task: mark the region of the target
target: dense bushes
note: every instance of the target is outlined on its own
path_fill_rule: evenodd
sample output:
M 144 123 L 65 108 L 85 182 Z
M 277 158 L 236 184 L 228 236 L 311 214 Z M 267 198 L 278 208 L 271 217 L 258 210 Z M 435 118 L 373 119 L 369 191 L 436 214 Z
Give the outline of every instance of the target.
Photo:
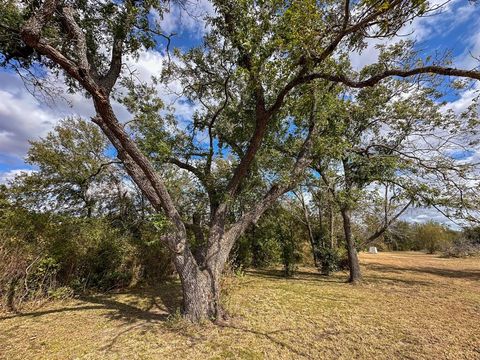
M 348 261 L 342 238 L 336 239 L 336 246 L 327 241 L 325 229 L 313 222 L 313 241 L 309 241 L 309 235 L 307 225 L 302 218 L 303 214 L 299 204 L 296 204 L 289 199 L 268 210 L 257 224 L 251 227 L 237 243 L 232 254 L 232 265 L 237 269 L 253 267 L 254 268 L 264 268 L 282 266 L 284 275 L 288 277 L 294 274 L 299 265 L 316 265 L 322 274 L 328 275 L 338 270 L 348 269 Z
M 321 273 L 325 275 L 329 275 L 333 272 L 338 271 L 340 259 L 339 250 L 327 247 L 322 247 L 316 250 L 316 257 L 318 260 L 318 266 Z
M 0 186 L 0 296 L 10 309 L 25 301 L 50 296 L 62 297 L 72 293 L 93 290 L 104 291 L 164 277 L 172 274 L 171 257 L 159 239 L 159 235 L 149 218 L 151 211 L 133 184 L 126 182 L 124 170 L 106 155 L 108 142 L 96 126 L 82 119 L 71 118 L 63 120 L 46 138 L 32 142 L 26 161 L 36 167 L 38 171 L 16 177 L 8 186 Z
M 460 236 L 454 240 L 452 244 L 445 250 L 444 255 L 448 257 L 461 257 L 476 256 L 480 256 L 480 226 L 475 227 L 466 228 Z
M 257 225 L 251 227 L 240 240 L 236 243 L 234 251 L 232 253 L 232 264 L 237 268 L 244 268 L 251 267 L 262 268 L 282 264 L 285 276 L 292 276 L 298 264 L 303 259 L 303 246 L 306 242 L 306 231 L 298 221 L 293 212 L 281 205 L 278 205 L 269 210 L 261 219 Z
M 103 291 L 126 286 L 167 276 L 171 273 L 170 257 L 162 245 L 152 240 L 156 237 L 153 229 L 149 228 L 148 223 L 139 223 L 135 234 L 120 227 L 114 226 L 110 218 L 83 218 L 47 213 L 33 213 L 21 208 L 3 206 L 0 216 L 0 294 L 7 306 L 12 309 L 26 301 L 51 296 L 57 296 L 94 289 Z
M 448 248 L 453 245 L 456 240 L 459 236 L 459 232 L 451 229 L 442 224 L 430 221 L 426 223 L 420 224 L 409 223 L 404 221 L 399 221 L 391 226 L 385 233 L 383 238 L 378 241 L 380 246 L 384 245 L 387 250 L 402 251 L 425 251 L 431 254 L 444 251 Z

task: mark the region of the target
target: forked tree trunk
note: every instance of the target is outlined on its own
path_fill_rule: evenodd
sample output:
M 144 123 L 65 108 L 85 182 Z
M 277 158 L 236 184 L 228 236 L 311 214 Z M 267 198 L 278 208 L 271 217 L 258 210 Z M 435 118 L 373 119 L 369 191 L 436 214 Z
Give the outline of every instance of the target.
M 358 257 L 354 239 L 353 240 L 351 225 L 351 214 L 350 209 L 344 207 L 341 211 L 343 222 L 344 232 L 346 243 L 348 255 L 348 259 L 350 271 L 349 282 L 355 284 L 361 282 L 361 275 Z
M 219 301 L 220 297 L 220 287 L 219 285 L 220 277 L 215 275 L 215 273 L 199 267 L 192 257 L 185 254 L 181 254 L 176 256 L 174 260 L 175 266 L 180 278 L 182 287 L 183 303 L 182 311 L 185 318 L 193 322 L 200 322 L 206 320 L 215 320 L 222 316 L 223 312 L 221 310 Z
M 193 322 L 200 322 L 204 320 L 208 320 L 218 322 L 225 320 L 226 315 L 220 301 L 222 274 L 225 266 L 232 246 L 236 236 L 231 235 L 219 235 L 216 231 L 212 231 L 209 240 L 211 246 L 207 247 L 205 254 L 200 258 L 195 258 L 187 245 L 181 254 L 177 254 L 174 259 L 175 266 L 181 280 L 183 297 L 183 313 L 185 318 Z

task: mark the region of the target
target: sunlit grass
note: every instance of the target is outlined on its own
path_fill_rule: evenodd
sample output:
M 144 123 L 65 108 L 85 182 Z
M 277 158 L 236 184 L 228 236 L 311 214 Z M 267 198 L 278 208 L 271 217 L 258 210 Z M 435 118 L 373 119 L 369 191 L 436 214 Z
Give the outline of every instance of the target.
M 178 284 L 165 284 L 155 289 L 146 289 L 46 304 L 41 308 L 26 310 L 20 315 L 0 314 L 0 358 L 7 359 L 293 359 L 355 359 L 480 359 L 480 259 L 446 259 L 418 253 L 382 253 L 377 255 L 361 254 L 365 280 L 363 285 L 353 286 L 345 283 L 346 273 L 339 273 L 332 277 L 322 277 L 311 268 L 301 268 L 293 279 L 283 279 L 278 271 L 251 271 L 241 277 L 227 278 L 225 304 L 233 318 L 223 327 L 210 324 L 192 325 L 179 320 L 174 314 L 180 299 Z

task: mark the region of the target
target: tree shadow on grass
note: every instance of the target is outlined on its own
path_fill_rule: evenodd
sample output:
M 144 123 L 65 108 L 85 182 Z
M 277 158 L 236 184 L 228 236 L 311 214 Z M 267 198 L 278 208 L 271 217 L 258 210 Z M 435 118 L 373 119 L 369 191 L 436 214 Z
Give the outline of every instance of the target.
M 86 306 L 81 306 L 65 307 L 45 310 L 26 312 L 19 312 L 8 315 L 2 316 L 0 317 L 0 321 L 15 318 L 29 317 L 34 318 L 46 315 L 57 313 L 61 313 L 81 311 L 99 309 L 105 308 L 104 306 L 98 305 L 84 305 Z
M 285 277 L 284 272 L 278 269 L 257 269 L 253 270 L 246 270 L 245 273 L 254 277 L 257 277 L 269 279 L 277 279 L 297 281 L 317 281 L 327 283 L 343 283 L 346 281 L 340 278 L 322 275 L 319 273 L 310 272 L 306 271 L 296 271 L 292 277 Z
M 415 273 L 422 273 L 446 277 L 450 278 L 465 279 L 480 281 L 480 270 L 458 270 L 442 268 L 428 267 L 400 267 L 391 265 L 369 264 L 367 266 L 369 269 L 381 272 L 400 273 L 406 272 Z
M 273 335 L 283 332 L 287 332 L 296 331 L 300 329 L 281 329 L 268 332 L 264 332 L 252 329 L 249 329 L 244 327 L 236 326 L 232 324 L 222 324 L 221 326 L 239 331 L 256 335 L 261 336 L 266 338 L 275 344 L 280 346 L 295 354 L 295 358 L 302 357 L 308 359 L 313 359 L 315 358 L 306 353 L 299 349 L 298 349 L 287 343 L 274 337 Z
M 77 299 L 84 303 L 77 306 L 71 306 L 27 312 L 21 312 L 0 317 L 0 321 L 13 318 L 29 317 L 34 318 L 50 314 L 74 312 L 103 309 L 108 311 L 103 315 L 114 320 L 120 320 L 128 322 L 133 322 L 137 320 L 152 322 L 164 321 L 181 306 L 181 293 L 179 284 L 171 282 L 160 285 L 156 288 L 142 288 L 119 292 L 114 294 L 81 296 Z M 147 305 L 140 307 L 124 301 L 120 301 L 116 299 L 119 295 L 131 295 L 135 300 L 140 300 Z
M 406 279 L 398 277 L 391 277 L 382 275 L 380 276 L 373 275 L 369 274 L 369 275 L 365 277 L 365 282 L 368 283 L 376 283 L 380 284 L 381 283 L 385 284 L 388 283 L 392 284 L 399 283 L 404 285 L 413 286 L 419 286 L 417 285 L 426 286 L 431 286 L 434 282 L 421 280 Z
M 107 318 L 116 321 L 114 335 L 99 349 L 102 351 L 111 351 L 114 345 L 118 342 L 121 337 L 128 335 L 133 331 L 146 332 L 157 324 L 165 323 L 169 318 L 181 305 L 181 296 L 180 285 L 176 282 L 165 282 L 155 288 L 143 288 L 131 289 L 114 293 L 94 295 L 83 295 L 78 298 L 81 302 L 77 307 L 70 304 L 66 306 L 28 312 L 17 313 L 0 317 L 0 321 L 15 318 L 36 318 L 51 314 L 60 314 L 80 312 L 95 310 L 103 310 L 98 316 Z M 176 331 L 177 334 L 183 335 L 181 330 Z

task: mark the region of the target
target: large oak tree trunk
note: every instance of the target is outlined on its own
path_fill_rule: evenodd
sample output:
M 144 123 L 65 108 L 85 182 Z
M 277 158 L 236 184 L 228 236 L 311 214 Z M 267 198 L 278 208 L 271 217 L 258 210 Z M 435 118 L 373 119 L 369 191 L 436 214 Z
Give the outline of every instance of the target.
M 220 295 L 220 276 L 215 272 L 199 267 L 193 257 L 185 253 L 175 256 L 174 261 L 176 269 L 179 275 L 182 287 L 183 303 L 183 307 L 182 311 L 185 318 L 193 322 L 200 322 L 204 320 L 217 320 L 223 316 L 219 301 Z
M 344 233 L 347 247 L 348 257 L 350 271 L 349 282 L 355 284 L 361 282 L 361 275 L 358 257 L 354 239 L 353 240 L 351 225 L 351 213 L 349 209 L 345 208 L 341 210 L 343 221 Z

